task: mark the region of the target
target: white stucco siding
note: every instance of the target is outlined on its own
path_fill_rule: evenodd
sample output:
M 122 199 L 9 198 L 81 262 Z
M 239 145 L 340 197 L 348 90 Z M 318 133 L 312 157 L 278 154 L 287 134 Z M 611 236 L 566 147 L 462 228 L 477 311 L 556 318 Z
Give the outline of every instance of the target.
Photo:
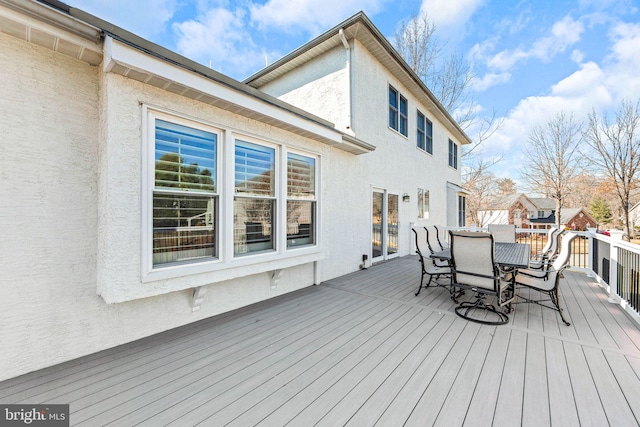
M 207 106 L 190 99 L 114 74 L 105 74 L 103 96 L 105 105 L 104 110 L 103 132 L 105 136 L 101 156 L 103 173 L 100 180 L 101 202 L 100 210 L 101 220 L 98 247 L 98 281 L 101 294 L 107 302 L 118 302 L 207 285 L 231 279 L 306 263 L 313 259 L 323 258 L 322 254 L 286 260 L 278 259 L 277 254 L 266 256 L 253 256 L 255 262 L 246 262 L 239 258 L 230 263 L 222 264 L 194 272 L 188 269 L 201 267 L 196 263 L 179 269 L 169 278 L 141 277 L 143 249 L 141 245 L 143 224 L 143 195 L 142 180 L 143 142 L 142 129 L 144 120 L 143 105 L 176 114 L 223 131 L 220 143 L 220 157 L 225 151 L 225 134 L 231 134 L 240 138 L 244 135 L 257 138 L 270 143 L 285 144 L 287 148 L 296 148 L 321 155 L 326 146 L 215 107 Z M 302 287 L 314 283 L 311 276 L 296 286 Z M 320 157 L 320 168 L 330 164 L 330 158 Z M 221 159 L 220 166 L 225 170 L 231 170 L 231 166 Z M 237 306 L 245 305 L 256 301 L 244 299 Z M 219 189 L 223 192 L 224 183 L 220 182 Z M 224 207 L 220 206 L 220 215 L 224 214 Z M 323 199 L 318 203 L 322 210 Z M 284 194 L 280 200 L 284 204 Z M 233 173 L 227 177 L 233 178 Z
M 118 345 L 311 285 L 314 278 L 314 263 L 307 263 L 282 269 L 282 275 L 274 287 L 265 269 L 258 273 L 248 266 L 242 278 L 227 280 L 194 276 L 182 278 L 186 286 L 199 280 L 205 284 L 206 294 L 198 312 L 192 312 L 192 289 L 186 289 L 115 304 L 107 304 L 99 294 L 98 282 L 116 292 L 135 292 L 156 285 L 141 282 L 140 258 L 141 254 L 141 102 L 146 102 L 206 121 L 213 121 L 323 155 L 321 163 L 331 165 L 330 149 L 326 146 L 212 107 L 115 75 L 104 75 L 96 68 L 62 55 L 22 42 L 0 33 L 0 94 L 0 127 L 4 134 L 0 147 L 0 176 L 2 180 L 0 215 L 3 232 L 0 241 L 0 317 L 4 326 L 0 329 L 0 381 L 9 378 Z M 322 240 L 329 240 L 327 228 L 322 228 Z
M 428 114 L 428 109 L 419 104 L 416 97 L 410 92 L 360 44 L 356 42 L 354 68 L 354 101 L 353 128 L 357 137 L 377 146 L 376 151 L 367 155 L 368 175 L 373 182 L 378 181 L 380 186 L 387 187 L 400 194 L 407 193 L 412 198 L 409 203 L 400 202 L 401 243 L 410 241 L 410 231 L 407 223 L 417 221 L 417 188 L 429 189 L 430 197 L 430 217 L 427 222 L 431 224 L 447 224 L 446 205 L 446 182 L 461 183 L 460 171 L 448 166 L 448 141 L 450 137 L 444 126 Z M 389 83 L 408 100 L 408 136 L 406 137 L 388 127 L 388 89 Z M 433 124 L 433 154 L 429 154 L 417 148 L 416 137 L 416 108 L 420 110 Z M 407 254 L 407 244 L 400 254 Z
M 264 92 L 334 123 L 336 128 L 344 131 L 348 125 L 347 108 L 348 97 L 347 56 L 344 47 L 337 47 L 293 70 L 286 74 L 285 78 L 274 80 L 259 89 Z
M 96 163 L 98 141 L 97 126 L 98 82 L 96 68 L 55 53 L 22 42 L 0 33 L 0 94 L 0 128 L 3 134 L 0 149 L 0 173 L 2 184 L 0 259 L 1 270 L 0 279 L 0 343 L 0 380 L 82 354 L 100 340 L 96 334 L 102 319 L 95 287 L 95 252 L 97 233 L 97 175 Z

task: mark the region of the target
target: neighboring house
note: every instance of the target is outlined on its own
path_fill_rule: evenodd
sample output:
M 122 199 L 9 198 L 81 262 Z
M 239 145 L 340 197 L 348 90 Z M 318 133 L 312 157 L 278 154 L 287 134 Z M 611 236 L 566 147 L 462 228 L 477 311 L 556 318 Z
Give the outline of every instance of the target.
M 632 223 L 632 227 L 640 227 L 640 203 L 637 203 L 630 209 L 629 214 L 629 221 L 631 225 Z
M 460 146 L 471 141 L 363 14 L 354 16 L 264 71 L 246 85 L 58 1 L 2 0 L 0 4 L 0 127 L 4 133 L 0 161 L 3 201 L 0 212 L 3 229 L 0 260 L 3 269 L 0 296 L 1 380 L 118 345 L 283 294 L 357 270 L 365 257 L 375 261 L 410 254 L 410 224 L 420 222 L 458 225 L 464 217 L 464 191 L 460 187 Z
M 556 224 L 555 207 L 555 200 L 550 198 L 530 198 L 523 194 L 510 194 L 494 203 L 491 209 L 481 211 L 477 214 L 483 223 L 476 225 L 484 227 L 491 223 L 504 224 L 514 224 L 520 228 L 548 229 Z M 563 208 L 561 214 L 561 226 L 570 229 L 582 231 L 596 226 L 596 222 L 584 208 Z

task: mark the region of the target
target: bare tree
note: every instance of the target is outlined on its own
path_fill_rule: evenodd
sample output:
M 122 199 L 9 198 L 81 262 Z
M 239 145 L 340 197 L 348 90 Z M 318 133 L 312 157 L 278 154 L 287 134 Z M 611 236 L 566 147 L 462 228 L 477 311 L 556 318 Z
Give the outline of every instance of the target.
M 623 101 L 619 109 L 616 113 L 615 120 L 611 123 L 607 116 L 599 117 L 594 110 L 589 116 L 589 124 L 585 134 L 585 138 L 590 147 L 594 150 L 596 155 L 592 157 L 594 163 L 615 182 L 615 188 L 621 208 L 627 239 L 631 236 L 631 225 L 629 219 L 629 211 L 631 207 L 631 200 L 638 187 L 638 178 L 640 163 L 640 99 L 634 104 L 629 101 Z
M 494 109 L 490 115 L 480 116 L 478 106 L 471 96 L 471 85 L 475 76 L 467 62 L 460 56 L 453 52 L 442 58 L 445 46 L 435 37 L 436 27 L 425 12 L 405 21 L 400 22 L 396 30 L 394 46 L 403 58 L 411 68 L 433 93 L 446 110 L 456 119 L 462 129 L 466 131 L 473 131 L 472 144 L 463 148 L 462 157 L 470 158 L 478 154 L 480 145 L 502 126 L 503 120 L 499 119 Z
M 596 189 L 598 188 L 599 184 L 597 177 L 593 174 L 586 171 L 583 172 L 575 176 L 571 185 L 572 191 L 565 200 L 565 206 L 576 208 L 588 208 L 596 197 Z
M 529 135 L 526 150 L 528 160 L 523 168 L 522 177 L 532 191 L 544 194 L 556 200 L 556 225 L 561 226 L 561 212 L 565 200 L 571 192 L 571 185 L 577 175 L 582 172 L 582 165 L 583 157 L 578 150 L 581 140 L 581 126 L 575 122 L 573 116 L 561 112 L 548 121 L 545 126 L 536 126 Z
M 463 187 L 472 193 L 466 198 L 466 210 L 469 223 L 482 227 L 486 225 L 488 215 L 482 212 L 487 212 L 495 199 L 495 196 L 498 191 L 498 182 L 493 173 L 489 170 L 493 163 L 484 161 L 479 161 L 466 166 L 463 178 Z

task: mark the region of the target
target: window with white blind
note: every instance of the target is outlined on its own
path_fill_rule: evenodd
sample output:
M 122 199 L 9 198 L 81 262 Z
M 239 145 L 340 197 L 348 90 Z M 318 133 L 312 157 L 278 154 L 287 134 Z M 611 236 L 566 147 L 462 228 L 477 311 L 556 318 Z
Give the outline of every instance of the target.
M 274 221 L 276 204 L 275 183 L 275 161 L 276 149 L 240 140 L 235 141 L 235 186 L 234 209 L 234 254 L 236 255 L 275 249 L 275 228 Z
M 284 144 L 250 135 L 164 112 L 144 106 L 146 113 L 144 146 L 142 207 L 143 213 L 142 249 L 143 275 L 145 281 L 176 277 L 186 274 L 230 269 L 253 263 L 276 263 L 287 258 L 306 257 L 305 262 L 321 253 L 318 230 L 319 205 L 318 174 L 319 156 L 298 149 L 291 150 Z
M 290 248 L 301 246 L 310 245 L 315 243 L 316 215 L 316 188 L 315 173 L 316 163 L 315 158 L 293 153 L 287 153 L 287 247 Z
M 215 258 L 217 254 L 217 243 L 216 234 L 218 215 L 218 196 L 216 182 L 218 137 L 216 133 L 158 119 L 154 122 L 155 148 L 155 176 L 153 190 L 153 266 L 209 258 Z

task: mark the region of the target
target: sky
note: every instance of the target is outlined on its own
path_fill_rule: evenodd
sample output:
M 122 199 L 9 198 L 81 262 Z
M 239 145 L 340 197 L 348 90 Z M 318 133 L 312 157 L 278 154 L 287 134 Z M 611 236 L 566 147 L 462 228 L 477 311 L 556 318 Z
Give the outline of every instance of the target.
M 313 0 L 65 0 L 69 4 L 241 81 L 359 11 L 364 11 L 378 29 L 392 42 L 399 23 L 425 11 L 436 27 L 435 35 L 446 51 L 455 53 L 468 63 L 474 75 L 471 92 L 479 118 L 495 112 L 503 126 L 482 144 L 479 159 L 503 159 L 492 170 L 496 176 L 512 178 L 523 192 L 520 168 L 527 155 L 523 149 L 533 128 L 544 125 L 561 111 L 573 115 L 577 122 L 585 121 L 591 111 L 612 116 L 624 100 L 640 100 L 640 0 Z M 475 130 L 471 128 L 467 131 L 472 138 Z

